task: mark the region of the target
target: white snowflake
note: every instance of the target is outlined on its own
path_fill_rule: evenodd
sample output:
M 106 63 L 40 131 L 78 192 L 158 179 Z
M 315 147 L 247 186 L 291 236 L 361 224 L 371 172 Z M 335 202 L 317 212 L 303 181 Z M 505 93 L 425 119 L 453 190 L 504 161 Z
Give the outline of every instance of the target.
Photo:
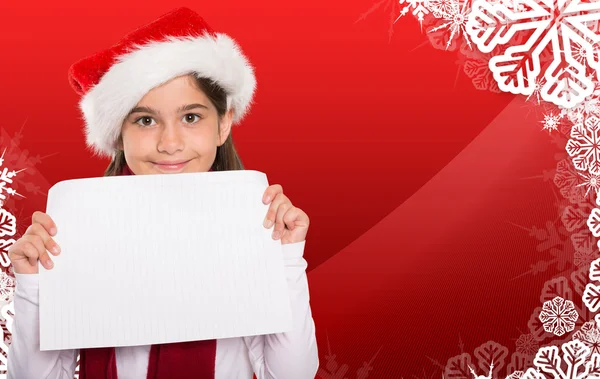
M 572 127 L 569 141 L 566 146 L 566 151 L 572 158 L 574 166 L 577 170 L 587 171 L 591 174 L 596 175 L 600 175 L 600 119 L 594 116 L 590 116 L 582 122 L 576 124 Z
M 574 340 L 562 344 L 561 348 L 563 353 L 561 357 L 557 346 L 547 346 L 539 349 L 533 361 L 535 367 L 527 370 L 520 379 L 548 379 L 552 378 L 559 379 L 596 379 L 600 378 L 600 354 L 594 353 L 590 355 L 590 349 L 582 342 L 578 340 Z
M 546 346 L 539 348 L 533 361 L 534 367 L 528 369 L 524 373 L 517 371 L 505 378 L 508 379 L 586 379 L 600 379 L 600 354 L 597 352 L 600 346 L 600 314 L 596 314 L 594 322 L 588 322 L 583 325 L 580 330 L 573 334 L 572 340 L 561 345 L 561 349 L 563 353 L 561 357 L 557 346 Z M 598 296 L 592 294 L 595 299 L 590 298 L 590 289 L 595 287 L 595 283 L 588 283 L 583 296 L 583 301 L 586 307 L 592 312 L 598 307 Z M 600 280 L 600 257 L 590 264 L 589 277 L 592 282 Z M 552 301 L 564 299 L 558 297 Z M 548 331 L 545 324 L 543 328 Z
M 589 277 L 592 282 L 586 285 L 582 298 L 584 304 L 590 312 L 595 313 L 600 309 L 600 286 L 594 283 L 594 281 L 600 281 L 600 258 L 593 261 L 590 265 Z M 587 222 L 588 226 L 594 235 L 597 236 L 600 232 L 600 214 L 600 209 L 594 208 L 590 215 Z
M 600 176 L 598 175 L 589 174 L 585 173 L 579 173 L 579 175 L 583 177 L 584 181 L 584 182 L 575 186 L 575 187 L 579 187 L 583 186 L 586 188 L 586 192 L 584 196 L 587 197 L 589 193 L 590 190 L 594 190 L 594 191 L 597 195 L 600 190 Z
M 401 10 L 399 15 L 394 22 L 395 23 L 402 17 L 406 15 L 410 10 L 411 6 L 413 9 L 412 14 L 417 17 L 417 18 L 422 28 L 422 24 L 424 20 L 425 15 L 429 14 L 429 0 L 399 0 L 399 4 L 406 4 Z
M 15 235 L 16 231 L 16 220 L 15 216 L 8 211 L 4 209 L 0 209 L 0 237 L 9 236 L 11 237 Z
M 558 336 L 562 336 L 564 333 L 572 331 L 575 327 L 575 323 L 579 316 L 572 301 L 563 299 L 562 297 L 557 296 L 551 300 L 544 302 L 542 309 L 539 316 L 540 321 L 542 321 L 544 330 L 547 332 L 552 333 Z
M 471 9 L 470 9 L 468 0 L 463 0 L 462 5 L 459 0 L 448 1 L 442 0 L 431 0 L 429 3 L 430 10 L 435 17 L 444 19 L 446 22 L 430 30 L 429 32 L 435 32 L 442 29 L 447 29 L 450 31 L 450 35 L 446 44 L 446 50 L 449 48 L 454 38 L 457 34 L 462 35 L 471 50 L 472 46 L 465 29 L 466 22 Z
M 482 53 L 491 53 L 497 46 L 505 45 L 515 40 L 515 35 L 522 35 L 526 33 L 523 43 L 510 46 L 500 55 L 494 56 L 489 62 L 489 66 L 499 87 L 502 91 L 518 94 L 529 95 L 533 92 L 536 79 L 542 75 L 547 79 L 541 90 L 541 97 L 545 100 L 566 108 L 574 107 L 593 91 L 594 85 L 587 75 L 587 67 L 576 59 L 574 55 L 573 46 L 578 43 L 586 48 L 586 64 L 593 70 L 598 70 L 600 66 L 598 56 L 594 52 L 593 46 L 600 41 L 597 24 L 600 19 L 600 2 L 585 2 L 581 0 L 519 0 L 525 9 L 515 11 L 501 2 L 492 3 L 485 0 L 475 0 L 466 27 L 466 31 Z M 541 53 L 549 50 L 552 54 L 551 64 L 542 68 Z
M 13 195 L 19 195 L 17 196 L 25 197 L 17 192 L 12 188 L 6 186 L 13 183 L 13 178 L 20 172 L 24 170 L 14 171 L 15 170 L 10 171 L 5 166 L 0 172 L 0 207 L 4 205 L 4 201 L 7 197 L 6 194 Z M 4 162 L 4 155 L 6 150 L 5 148 L 0 158 L 0 166 L 2 166 Z
M 544 123 L 543 130 L 547 130 L 550 132 L 559 130 L 558 129 L 559 124 L 560 126 L 560 119 L 561 119 L 560 115 L 555 115 L 551 112 L 550 114 L 545 114 L 544 116 L 544 120 L 542 121 L 543 125 Z
M 535 78 L 535 79 L 532 92 L 529 95 L 526 99 L 527 101 L 533 96 L 535 96 L 538 106 L 540 103 L 540 91 L 544 84 L 544 79 L 542 78 Z

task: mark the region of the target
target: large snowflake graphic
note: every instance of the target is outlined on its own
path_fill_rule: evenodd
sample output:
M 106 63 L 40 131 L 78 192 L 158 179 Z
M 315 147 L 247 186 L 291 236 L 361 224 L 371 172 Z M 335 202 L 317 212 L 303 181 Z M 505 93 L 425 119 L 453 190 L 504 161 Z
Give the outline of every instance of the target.
M 579 316 L 572 301 L 564 299 L 560 297 L 556 297 L 550 301 L 546 301 L 543 306 L 543 310 L 539 316 L 540 320 L 543 322 L 544 330 L 548 332 L 551 332 L 558 336 L 561 336 L 567 332 L 572 331 Z
M 521 378 L 532 379 L 544 379 L 548 378 L 567 379 L 571 379 L 600 378 L 600 354 L 595 353 L 591 354 L 591 350 L 582 342 L 578 340 L 574 340 L 561 345 L 562 359 L 557 346 L 551 346 L 543 347 L 539 349 L 534 360 L 535 368 L 529 368 Z
M 599 41 L 598 22 L 600 18 L 600 2 L 577 0 L 518 0 L 518 7 L 508 7 L 505 2 L 491 2 L 484 0 L 474 0 L 465 29 L 480 51 L 488 53 L 501 45 L 509 45 L 503 54 L 494 56 L 488 64 L 499 87 L 503 91 L 516 94 L 531 95 L 542 76 L 545 79 L 539 93 L 544 100 L 566 108 L 572 108 L 592 94 L 595 86 L 588 73 L 597 71 L 600 67 L 600 60 L 596 48 Z M 541 58 L 544 53 L 549 53 L 552 57 L 547 65 Z M 514 43 L 520 35 L 525 35 L 522 43 Z
M 587 171 L 591 174 L 596 175 L 600 175 L 600 119 L 594 116 L 589 116 L 584 122 L 573 125 L 571 132 L 571 138 L 568 142 L 566 148 L 567 152 L 572 158 L 573 164 L 577 170 Z

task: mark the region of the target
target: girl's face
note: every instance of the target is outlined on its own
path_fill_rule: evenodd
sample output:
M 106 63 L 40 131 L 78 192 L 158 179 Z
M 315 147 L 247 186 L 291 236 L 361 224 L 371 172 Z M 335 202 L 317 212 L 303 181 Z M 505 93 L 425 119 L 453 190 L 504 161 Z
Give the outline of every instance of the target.
M 206 172 L 211 168 L 216 156 L 216 148 L 225 142 L 230 132 L 233 110 L 230 111 L 220 120 L 216 109 L 196 84 L 193 77 L 186 75 L 175 78 L 164 84 L 149 91 L 138 103 L 124 121 L 121 129 L 122 141 L 119 146 L 124 152 L 128 166 L 136 175 L 165 173 Z

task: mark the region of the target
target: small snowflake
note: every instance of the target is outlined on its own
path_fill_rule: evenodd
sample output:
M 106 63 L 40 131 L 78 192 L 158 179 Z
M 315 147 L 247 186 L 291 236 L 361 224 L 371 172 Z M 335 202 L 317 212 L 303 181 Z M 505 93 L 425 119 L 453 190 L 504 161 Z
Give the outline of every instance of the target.
M 530 93 L 526 99 L 527 102 L 532 96 L 535 96 L 538 106 L 540 103 L 540 93 L 541 89 L 544 85 L 544 79 L 542 78 L 535 78 L 532 92 Z
M 424 20 L 425 15 L 429 14 L 429 0 L 399 0 L 399 4 L 407 4 L 401 9 L 400 14 L 394 22 L 397 22 L 400 18 L 404 16 L 409 12 L 411 7 L 413 8 L 412 15 L 416 16 L 421 26 Z
M 561 115 L 555 115 L 551 112 L 550 114 L 546 114 L 544 115 L 544 119 L 542 122 L 544 125 L 543 130 L 547 130 L 550 132 L 554 131 L 558 131 L 558 127 L 560 124 Z
M 564 298 L 558 296 L 551 300 L 544 302 L 542 309 L 543 309 L 539 316 L 540 321 L 542 321 L 544 330 L 547 332 L 553 333 L 558 336 L 562 336 L 566 332 L 572 331 L 575 327 L 575 323 L 579 316 L 572 301 L 563 299 Z
M 593 189 L 596 194 L 600 191 L 600 176 L 598 175 L 587 174 L 583 173 L 578 173 L 586 180 L 582 183 L 575 186 L 578 187 L 584 186 L 586 189 L 585 196 L 587 196 L 591 188 L 592 189 Z
M 441 1 L 435 0 L 430 2 L 430 9 L 436 18 L 443 18 L 446 22 L 430 30 L 429 32 L 435 32 L 443 29 L 447 29 L 450 31 L 450 35 L 446 44 L 446 51 L 450 47 L 454 38 L 457 34 L 462 35 L 471 50 L 472 46 L 465 29 L 465 25 L 470 11 L 470 7 L 468 7 L 469 1 L 464 0 L 462 6 L 457 0 L 451 1 Z
M 584 249 L 579 249 L 575 252 L 574 257 L 574 262 L 575 266 L 580 267 L 586 267 L 590 265 L 594 260 L 598 258 L 598 250 L 594 247 Z
M 582 123 L 575 124 L 572 128 L 569 141 L 566 146 L 567 153 L 572 157 L 573 164 L 577 170 L 588 171 L 592 174 L 596 175 L 600 175 L 600 119 L 594 116 L 590 116 Z
M 527 355 L 532 355 L 536 353 L 539 348 L 539 345 L 532 334 L 524 334 L 519 337 L 516 342 L 516 348 L 517 352 Z

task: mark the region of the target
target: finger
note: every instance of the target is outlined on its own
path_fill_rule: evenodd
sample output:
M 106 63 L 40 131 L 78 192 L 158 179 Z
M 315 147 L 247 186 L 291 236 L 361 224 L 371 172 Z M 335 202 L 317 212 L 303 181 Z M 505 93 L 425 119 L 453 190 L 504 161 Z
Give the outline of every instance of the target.
M 275 226 L 272 237 L 277 240 L 282 236 L 285 229 L 285 224 L 283 220 L 284 215 L 294 206 L 287 202 L 282 204 L 278 208 L 276 218 Z
M 9 258 L 12 262 L 19 260 L 29 260 L 30 264 L 33 260 L 34 263 L 37 262 L 37 248 L 27 240 L 24 236 L 13 244 L 8 250 L 8 254 Z M 33 255 L 35 257 L 29 257 Z
M 282 186 L 278 184 L 276 184 L 269 186 L 265 191 L 263 197 L 263 203 L 267 204 L 272 200 L 279 194 L 283 194 L 283 190 Z
M 41 224 L 35 223 L 30 226 L 29 231 L 29 235 L 35 235 L 41 237 L 46 250 L 51 251 L 54 255 L 58 255 L 60 252 L 60 248 L 58 244 L 52 239 L 46 230 Z
M 14 254 L 16 255 L 17 259 L 20 259 L 17 257 L 25 257 L 29 262 L 31 266 L 37 265 L 38 260 L 39 256 L 39 252 L 37 248 L 31 241 L 23 239 L 19 244 L 19 249 L 16 249 Z
M 57 227 L 56 225 L 50 216 L 45 213 L 38 211 L 37 211 L 33 213 L 32 220 L 32 224 L 38 223 L 42 225 L 45 229 L 49 235 L 55 235 L 57 232 Z
M 284 203 L 292 203 L 282 192 L 275 197 L 270 206 L 264 221 L 264 225 L 267 229 L 271 227 L 275 222 L 278 208 Z
M 35 259 L 34 260 L 34 264 L 39 258 L 39 260 L 46 269 L 51 269 L 54 265 L 47 251 L 43 240 L 40 236 L 36 235 L 31 235 L 26 237 L 26 239 L 29 243 L 35 247 L 36 252 L 29 252 L 38 259 Z M 32 262 L 31 256 L 29 259 L 30 263 Z
M 283 222 L 289 230 L 293 230 L 296 226 L 296 222 L 300 217 L 302 212 L 299 208 L 295 207 L 293 207 L 293 208 L 289 210 L 284 214 L 283 218 Z

